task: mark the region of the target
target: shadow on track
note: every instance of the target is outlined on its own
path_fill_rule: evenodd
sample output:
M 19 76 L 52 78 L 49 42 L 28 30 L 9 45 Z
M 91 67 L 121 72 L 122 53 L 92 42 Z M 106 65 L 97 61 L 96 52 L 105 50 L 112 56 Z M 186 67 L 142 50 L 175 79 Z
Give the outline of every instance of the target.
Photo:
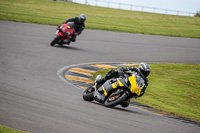
M 66 49 L 77 50 L 84 51 L 88 51 L 85 49 L 80 48 L 69 46 L 65 46 L 57 45 L 59 46 L 54 46 L 54 48 L 59 48 Z
M 143 115 L 143 113 L 136 111 L 131 110 L 128 108 L 132 108 L 133 107 L 124 108 L 116 106 L 111 108 L 106 107 L 102 104 L 95 101 L 90 102 L 86 101 L 83 102 L 86 102 L 98 105 L 106 108 L 109 109 L 121 111 L 129 113 L 139 114 Z M 120 105 L 119 104 L 119 106 L 120 106 Z

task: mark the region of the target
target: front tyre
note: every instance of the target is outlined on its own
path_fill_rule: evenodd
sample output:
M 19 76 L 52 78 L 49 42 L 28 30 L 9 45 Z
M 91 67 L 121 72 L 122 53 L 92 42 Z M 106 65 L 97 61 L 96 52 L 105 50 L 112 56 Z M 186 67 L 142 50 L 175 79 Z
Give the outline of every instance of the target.
M 52 46 L 53 46 L 62 38 L 61 35 L 57 35 L 59 36 L 56 36 L 50 44 Z
M 92 87 L 88 87 L 85 91 L 84 89 L 83 95 L 83 99 L 86 101 L 93 101 L 93 99 L 94 101 L 93 94 L 95 90 L 93 86 L 90 86 Z
M 104 104 L 106 107 L 110 107 L 110 108 L 122 103 L 122 102 L 126 100 L 128 96 L 127 95 L 124 91 L 120 92 L 122 93 L 116 94 L 116 92 L 113 93 L 109 96 L 107 98 L 104 103 Z

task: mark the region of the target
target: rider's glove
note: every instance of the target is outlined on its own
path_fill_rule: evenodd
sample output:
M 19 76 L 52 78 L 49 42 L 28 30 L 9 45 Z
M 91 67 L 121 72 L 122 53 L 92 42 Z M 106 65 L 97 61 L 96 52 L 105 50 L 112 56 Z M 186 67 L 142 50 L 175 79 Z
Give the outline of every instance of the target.
M 66 24 L 67 22 L 68 21 L 64 21 L 63 24 Z
M 124 70 L 121 66 L 119 69 L 118 67 L 118 72 L 123 72 Z
M 110 69 L 112 70 L 109 70 L 106 76 L 107 77 L 110 77 L 111 75 L 111 77 L 116 75 L 118 72 L 118 71 L 114 69 Z M 105 79 L 107 80 L 108 78 Z
M 118 73 L 119 75 L 123 75 L 124 74 L 124 70 L 121 66 L 119 69 L 118 67 Z

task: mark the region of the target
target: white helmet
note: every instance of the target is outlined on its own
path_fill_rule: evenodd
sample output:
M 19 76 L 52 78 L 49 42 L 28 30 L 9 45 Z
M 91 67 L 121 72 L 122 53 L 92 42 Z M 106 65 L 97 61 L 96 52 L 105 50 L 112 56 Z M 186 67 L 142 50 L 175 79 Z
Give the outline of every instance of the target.
M 151 68 L 149 65 L 149 64 L 143 62 L 139 64 L 138 70 L 142 75 L 142 76 L 146 77 L 150 74 Z

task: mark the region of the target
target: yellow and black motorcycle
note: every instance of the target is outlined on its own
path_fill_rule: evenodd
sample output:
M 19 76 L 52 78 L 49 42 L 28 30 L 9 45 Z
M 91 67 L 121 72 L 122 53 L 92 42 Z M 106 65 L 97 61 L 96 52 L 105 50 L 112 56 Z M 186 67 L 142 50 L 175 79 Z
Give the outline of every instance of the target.
M 121 76 L 118 78 L 114 78 L 107 80 L 104 84 L 99 86 L 96 84 L 93 85 L 87 88 L 83 93 L 83 99 L 87 101 L 91 101 L 95 100 L 103 104 L 107 107 L 113 107 L 119 105 L 121 105 L 122 107 L 126 107 L 128 106 L 123 106 L 126 101 L 131 99 L 135 97 L 135 98 L 139 96 L 141 92 L 141 90 L 143 86 L 142 84 L 138 84 L 138 80 L 139 82 L 141 77 L 136 74 L 138 73 L 132 73 L 125 76 Z

